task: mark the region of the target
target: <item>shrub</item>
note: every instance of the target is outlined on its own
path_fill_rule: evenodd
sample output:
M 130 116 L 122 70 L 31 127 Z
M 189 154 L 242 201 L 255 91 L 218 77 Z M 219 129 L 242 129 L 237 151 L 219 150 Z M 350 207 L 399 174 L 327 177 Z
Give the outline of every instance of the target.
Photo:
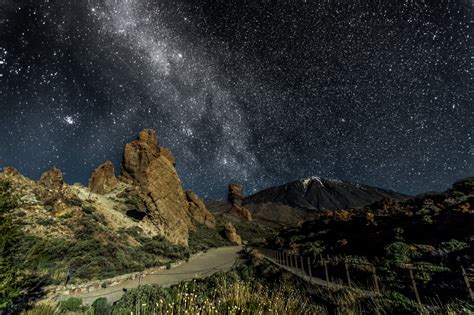
M 387 259 L 392 260 L 395 262 L 400 263 L 408 263 L 410 260 L 411 254 L 411 250 L 409 245 L 402 242 L 394 242 L 385 247 L 385 250 L 387 255 Z
M 204 251 L 210 248 L 226 246 L 230 246 L 230 242 L 227 239 L 223 238 L 221 234 L 218 232 L 219 228 L 213 229 L 209 228 L 205 226 L 198 226 L 195 231 L 190 231 L 189 235 L 189 239 L 188 241 L 189 247 L 192 252 Z
M 82 299 L 74 297 L 71 297 L 66 300 L 60 302 L 60 308 L 66 311 L 78 311 L 80 308 L 82 304 Z
M 55 221 L 51 218 L 41 218 L 43 219 L 38 219 L 36 222 L 37 224 L 46 226 L 50 226 L 55 224 Z
M 8 307 L 12 305 L 15 298 L 19 297 L 22 293 L 23 289 L 26 284 L 22 280 L 22 270 L 14 256 L 15 252 L 15 248 L 22 237 L 21 229 L 12 221 L 12 213 L 18 203 L 11 193 L 11 184 L 7 181 L 0 181 L 0 310 Z
M 106 315 L 110 313 L 109 310 L 110 306 L 109 306 L 106 298 L 102 297 L 95 300 L 92 305 L 92 308 L 94 312 L 93 314 L 96 315 Z
M 85 212 L 87 214 L 91 214 L 97 210 L 92 206 L 82 206 L 82 208 L 81 208 L 83 212 Z
M 393 314 L 415 314 L 419 313 L 418 304 L 404 295 L 398 292 L 393 291 L 389 291 L 384 296 L 386 304 L 390 306 L 393 310 Z

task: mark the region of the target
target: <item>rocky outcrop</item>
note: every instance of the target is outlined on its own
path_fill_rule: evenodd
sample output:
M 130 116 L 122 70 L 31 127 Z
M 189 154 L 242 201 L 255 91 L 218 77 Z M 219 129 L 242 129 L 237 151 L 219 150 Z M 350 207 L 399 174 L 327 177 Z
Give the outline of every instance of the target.
M 229 211 L 232 214 L 247 221 L 252 221 L 252 216 L 250 210 L 242 206 L 242 202 L 243 198 L 241 185 L 236 183 L 230 183 L 229 188 L 228 201 L 231 203 L 231 207 Z
M 89 181 L 89 188 L 92 193 L 105 194 L 111 191 L 118 183 L 118 181 L 114 173 L 114 167 L 112 161 L 106 161 L 94 170 Z
M 234 206 L 241 206 L 242 204 L 243 197 L 242 192 L 242 188 L 240 184 L 236 183 L 231 183 L 230 185 L 229 183 L 228 195 L 228 199 L 230 203 Z
M 38 183 L 50 192 L 55 193 L 61 193 L 64 184 L 63 175 L 61 171 L 58 168 L 54 167 L 53 168 L 42 174 L 38 182 Z
M 191 191 L 186 191 L 186 196 L 189 203 L 189 209 L 188 209 L 192 219 L 197 222 L 205 225 L 209 227 L 214 228 L 216 224 L 216 220 L 213 214 L 209 212 L 209 211 L 203 201 L 199 198 L 197 194 Z
M 76 203 L 80 203 L 77 194 L 73 192 L 70 188 L 64 181 L 62 172 L 58 168 L 55 167 L 42 174 L 36 185 L 33 188 L 35 194 L 38 200 L 40 200 L 49 207 L 52 207 L 53 212 L 57 215 L 64 212 L 66 209 L 76 208 Z
M 236 229 L 231 223 L 227 223 L 224 227 L 225 230 L 224 231 L 227 239 L 232 243 L 236 245 L 241 245 L 242 243 L 241 238 L 237 233 Z
M 190 204 L 186 195 L 182 188 L 180 180 L 176 172 L 174 158 L 168 150 L 159 146 L 158 140 L 154 131 L 150 129 L 146 129 L 140 132 L 138 139 L 127 144 L 124 149 L 123 166 L 121 172 L 121 178 L 131 184 L 135 186 L 139 187 L 140 195 L 147 209 L 147 215 L 163 236 L 173 243 L 183 245 L 187 245 L 188 239 L 188 231 L 194 227 L 191 220 L 190 209 Z M 193 206 L 192 213 L 199 212 L 197 208 Z
M 14 176 L 21 175 L 19 171 L 13 167 L 7 166 L 3 168 L 2 173 L 6 175 L 7 176 Z

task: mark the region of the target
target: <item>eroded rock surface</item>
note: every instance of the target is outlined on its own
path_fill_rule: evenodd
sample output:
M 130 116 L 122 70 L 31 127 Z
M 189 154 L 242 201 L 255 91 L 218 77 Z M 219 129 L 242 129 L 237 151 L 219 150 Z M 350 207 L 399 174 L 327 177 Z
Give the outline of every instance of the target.
M 42 174 L 38 182 L 39 184 L 51 192 L 57 193 L 61 192 L 64 184 L 63 175 L 61 171 L 58 168 L 54 167 L 53 168 L 49 170 Z
M 230 208 L 229 212 L 247 221 L 252 221 L 252 216 L 250 210 L 242 206 L 243 195 L 242 194 L 242 188 L 240 184 L 236 183 L 230 183 L 229 188 L 228 199 L 231 204 L 231 208 Z
M 224 226 L 226 238 L 232 243 L 236 245 L 241 245 L 242 243 L 241 238 L 237 233 L 236 228 L 230 223 L 228 223 Z
M 214 216 L 207 208 L 203 200 L 199 198 L 197 194 L 191 191 L 186 191 L 186 196 L 189 203 L 189 212 L 193 220 L 201 224 L 204 224 L 209 227 L 214 228 L 216 224 L 216 220 Z
M 106 161 L 94 170 L 89 181 L 89 188 L 91 192 L 99 194 L 105 194 L 111 191 L 118 183 L 118 181 L 114 173 L 114 167 L 112 161 Z
M 152 221 L 167 239 L 176 244 L 187 245 L 189 229 L 194 229 L 192 218 L 201 223 L 211 226 L 215 225 L 215 220 L 197 196 L 186 194 L 183 190 L 175 168 L 175 159 L 169 150 L 159 146 L 158 140 L 154 131 L 150 129 L 146 129 L 140 132 L 138 139 L 125 145 L 124 158 L 121 176 L 124 180 L 140 189 L 140 195 L 148 210 L 148 215 Z

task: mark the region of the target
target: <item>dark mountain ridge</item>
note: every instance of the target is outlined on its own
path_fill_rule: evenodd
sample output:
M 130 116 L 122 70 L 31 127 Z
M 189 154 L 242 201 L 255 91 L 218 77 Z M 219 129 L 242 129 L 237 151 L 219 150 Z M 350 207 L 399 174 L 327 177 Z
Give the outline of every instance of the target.
M 350 182 L 313 176 L 308 178 L 278 186 L 271 187 L 243 199 L 243 205 L 249 205 L 266 203 L 279 204 L 301 209 L 308 210 L 342 209 L 363 207 L 386 198 L 398 200 L 407 200 L 410 196 L 384 189 L 362 184 L 355 184 Z

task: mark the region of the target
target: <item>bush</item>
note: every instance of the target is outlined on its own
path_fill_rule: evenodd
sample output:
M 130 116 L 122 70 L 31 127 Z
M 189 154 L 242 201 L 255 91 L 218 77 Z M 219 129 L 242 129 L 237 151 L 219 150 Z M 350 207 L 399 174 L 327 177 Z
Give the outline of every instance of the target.
M 110 313 L 109 310 L 109 306 L 106 298 L 102 297 L 95 300 L 92 305 L 92 309 L 94 310 L 94 315 L 106 315 Z
M 406 263 L 410 262 L 411 257 L 411 253 L 412 251 L 409 245 L 402 242 L 395 242 L 385 247 L 385 248 L 387 256 L 387 259 L 391 260 L 397 263 Z
M 404 295 L 398 292 L 392 291 L 388 291 L 384 297 L 386 304 L 390 306 L 393 310 L 393 314 L 415 314 L 419 313 L 418 304 Z
M 46 226 L 50 226 L 55 224 L 55 221 L 53 219 L 49 218 L 46 218 L 42 219 L 38 219 L 36 222 L 37 224 Z
M 189 235 L 189 239 L 188 241 L 189 247 L 192 252 L 205 251 L 210 248 L 229 246 L 230 242 L 226 239 L 222 237 L 222 235 L 218 232 L 219 228 L 213 229 L 209 228 L 205 226 L 198 226 L 195 231 L 190 231 Z
M 82 303 L 82 299 L 74 297 L 71 297 L 66 300 L 60 302 L 60 308 L 66 311 L 76 311 L 80 310 Z
M 11 184 L 7 181 L 0 181 L 0 310 L 12 306 L 14 299 L 22 295 L 25 284 L 21 279 L 23 272 L 14 256 L 16 252 L 15 248 L 22 237 L 21 229 L 12 221 L 12 212 L 17 206 L 16 200 L 11 193 Z

